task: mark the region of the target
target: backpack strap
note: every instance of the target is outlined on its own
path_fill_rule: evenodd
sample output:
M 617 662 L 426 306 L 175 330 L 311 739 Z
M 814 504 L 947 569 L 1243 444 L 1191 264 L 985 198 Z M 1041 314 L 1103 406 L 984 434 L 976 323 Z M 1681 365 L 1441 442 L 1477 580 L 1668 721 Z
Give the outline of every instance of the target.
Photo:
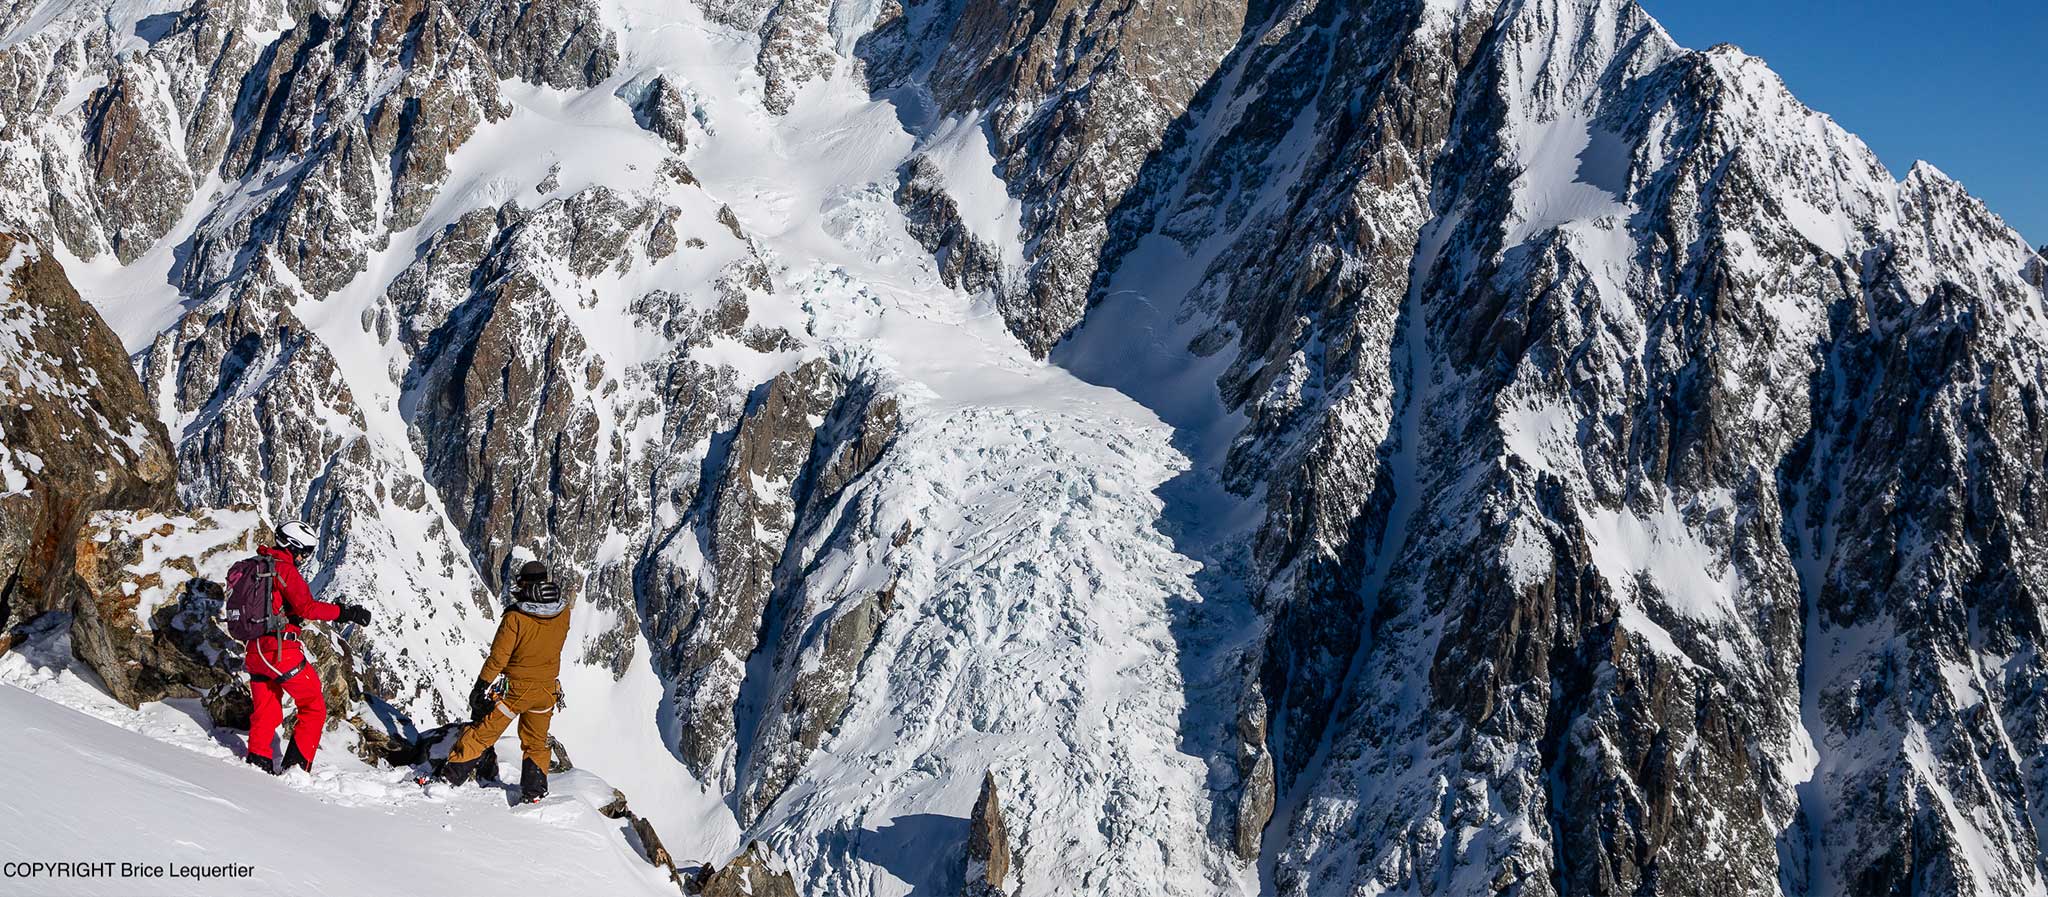
M 273 634 L 283 632 L 289 620 L 285 612 L 285 602 L 277 572 L 277 558 L 267 553 L 261 553 L 266 563 L 270 589 L 269 613 L 265 620 L 265 632 Z
M 281 659 L 283 643 L 288 640 L 298 640 L 285 630 L 290 621 L 284 612 L 284 600 L 277 574 L 277 559 L 266 552 L 258 552 L 267 564 L 264 576 L 268 579 L 268 613 L 264 621 L 265 637 L 275 638 L 276 646 L 275 656 Z M 260 676 L 251 672 L 251 681 L 282 683 L 301 673 L 308 665 L 302 651 L 301 661 L 289 670 L 278 672 L 274 661 L 263 657 L 259 636 L 254 652 L 270 666 L 276 676 Z

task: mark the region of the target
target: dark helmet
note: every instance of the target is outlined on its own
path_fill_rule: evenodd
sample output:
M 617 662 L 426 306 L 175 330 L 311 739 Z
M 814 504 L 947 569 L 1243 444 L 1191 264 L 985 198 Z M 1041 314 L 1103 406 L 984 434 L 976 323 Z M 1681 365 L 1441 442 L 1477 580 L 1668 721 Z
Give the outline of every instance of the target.
M 546 566 L 538 560 L 533 560 L 525 563 L 519 570 L 518 579 L 521 583 L 540 582 L 548 581 L 548 572 Z

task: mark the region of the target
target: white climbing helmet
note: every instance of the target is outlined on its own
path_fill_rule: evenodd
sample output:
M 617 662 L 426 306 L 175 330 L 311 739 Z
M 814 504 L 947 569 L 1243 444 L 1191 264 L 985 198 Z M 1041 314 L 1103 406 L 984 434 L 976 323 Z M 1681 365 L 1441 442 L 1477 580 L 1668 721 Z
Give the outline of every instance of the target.
M 295 520 L 282 525 L 276 530 L 277 541 L 280 546 L 296 554 L 309 554 L 317 545 L 317 535 L 308 524 Z

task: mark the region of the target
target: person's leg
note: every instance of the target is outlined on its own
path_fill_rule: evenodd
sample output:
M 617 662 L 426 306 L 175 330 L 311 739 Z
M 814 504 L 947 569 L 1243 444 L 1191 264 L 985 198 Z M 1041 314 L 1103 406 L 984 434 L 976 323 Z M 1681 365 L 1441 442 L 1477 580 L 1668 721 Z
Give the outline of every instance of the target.
M 548 742 L 548 734 L 553 714 L 551 703 L 542 709 L 525 711 L 520 715 L 519 736 L 522 750 L 521 779 L 522 792 L 525 799 L 536 800 L 548 794 L 547 772 L 552 757 Z
M 485 746 L 476 763 L 476 782 L 481 787 L 492 787 L 500 784 L 500 771 L 497 753 L 494 744 Z M 480 692 L 472 696 L 470 724 L 474 725 L 489 716 L 497 714 L 496 701 L 486 697 Z
M 281 695 L 275 684 L 264 681 L 251 681 L 250 686 L 252 701 L 252 710 L 247 748 L 247 754 L 251 761 L 261 760 L 260 765 L 269 770 L 274 755 L 273 740 L 282 721 Z
M 475 780 L 479 787 L 494 787 L 502 784 L 500 764 L 495 745 L 485 748 L 477 760 L 475 767 Z
M 491 714 L 465 728 L 462 734 L 451 751 L 448 758 L 451 763 L 471 761 L 481 756 L 485 749 L 493 745 L 513 719 L 502 710 Z
M 327 721 L 327 709 L 320 680 L 316 671 L 309 666 L 283 683 L 283 690 L 291 695 L 298 709 L 290 746 L 285 759 L 287 767 L 297 765 L 309 771 Z
M 481 759 L 486 749 L 492 746 L 511 721 L 511 717 L 503 710 L 497 710 L 467 727 L 451 750 L 441 772 L 443 778 L 453 784 L 460 785 L 467 781 Z
M 553 713 L 550 707 L 542 710 L 524 710 L 520 716 L 518 733 L 523 756 L 545 770 L 550 766 L 551 754 L 548 738 Z

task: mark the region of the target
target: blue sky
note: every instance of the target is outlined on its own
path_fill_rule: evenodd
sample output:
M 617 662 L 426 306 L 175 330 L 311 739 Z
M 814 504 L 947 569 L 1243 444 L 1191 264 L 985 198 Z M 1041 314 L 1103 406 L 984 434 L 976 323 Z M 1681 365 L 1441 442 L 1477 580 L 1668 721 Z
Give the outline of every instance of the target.
M 2032 0 L 1933 2 L 1808 0 L 1640 0 L 1682 44 L 1698 49 L 1729 41 L 1768 61 L 1800 99 L 1864 139 L 1895 174 L 1903 174 L 1916 159 L 1926 159 L 1965 185 L 2037 246 L 2048 242 L 2048 6 Z

